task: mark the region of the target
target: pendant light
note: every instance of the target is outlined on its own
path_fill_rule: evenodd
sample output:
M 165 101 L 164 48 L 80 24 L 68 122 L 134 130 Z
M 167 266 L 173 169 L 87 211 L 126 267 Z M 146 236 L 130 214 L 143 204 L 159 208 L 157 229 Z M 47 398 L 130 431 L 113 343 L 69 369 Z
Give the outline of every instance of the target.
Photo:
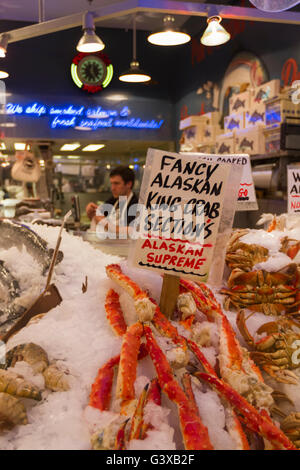
M 10 35 L 6 33 L 2 34 L 1 33 L 0 40 L 0 58 L 2 58 L 6 57 L 6 56 L 8 41 L 10 37 Z
M 82 28 L 85 32 L 79 41 L 76 48 L 80 52 L 87 53 L 91 53 L 100 51 L 104 49 L 105 45 L 101 39 L 95 34 L 95 27 L 93 17 L 93 13 L 89 11 L 83 15 L 83 24 Z M 89 0 L 90 6 L 92 1 L 93 0 Z
M 176 19 L 172 16 L 168 15 L 163 19 L 163 31 L 158 31 L 149 35 L 147 39 L 149 42 L 155 45 L 168 46 L 174 46 L 184 44 L 190 41 L 191 38 L 190 35 L 177 29 L 174 25 Z
M 119 80 L 124 82 L 133 83 L 143 83 L 147 82 L 151 80 L 151 76 L 142 70 L 140 68 L 139 63 L 136 58 L 136 17 L 134 14 L 133 21 L 133 59 L 130 64 L 130 69 L 126 71 L 119 76 Z
M 208 25 L 200 41 L 203 45 L 208 46 L 215 46 L 220 45 L 225 43 L 230 40 L 230 35 L 224 28 L 221 24 L 220 24 L 222 20 L 221 16 L 217 15 L 212 15 L 207 20 Z

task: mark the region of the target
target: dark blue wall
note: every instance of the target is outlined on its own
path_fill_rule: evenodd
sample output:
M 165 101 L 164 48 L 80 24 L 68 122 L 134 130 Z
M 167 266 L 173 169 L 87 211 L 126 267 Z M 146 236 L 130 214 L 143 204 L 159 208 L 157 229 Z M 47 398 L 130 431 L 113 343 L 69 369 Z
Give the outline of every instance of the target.
M 13 94 L 8 100 L 23 99 L 29 102 L 49 100 L 54 103 L 102 103 L 110 93 L 126 93 L 133 109 L 149 118 L 161 115 L 168 116 L 160 135 L 164 138 L 178 138 L 178 124 L 183 106 L 190 115 L 199 113 L 202 109 L 206 112 L 210 110 L 206 99 L 195 92 L 208 80 L 221 84 L 225 72 L 234 55 L 241 51 L 249 51 L 260 57 L 268 70 L 269 78 L 280 78 L 283 65 L 287 59 L 293 58 L 300 71 L 300 26 L 275 24 L 258 22 L 224 21 L 224 26 L 232 32 L 232 39 L 227 44 L 214 48 L 205 48 L 198 43 L 206 25 L 205 19 L 193 17 L 184 26 L 193 36 L 192 42 L 186 45 L 173 48 L 164 48 L 151 45 L 146 41 L 147 33 L 143 31 L 137 31 L 137 55 L 142 67 L 152 75 L 153 79 L 149 85 L 129 85 L 121 83 L 118 79 L 119 73 L 127 69 L 132 57 L 132 31 L 97 28 L 97 32 L 106 44 L 104 51 L 109 57 L 114 66 L 114 77 L 107 89 L 94 96 L 89 96 L 75 86 L 70 75 L 70 64 L 76 52 L 75 47 L 82 33 L 79 27 L 49 35 L 9 44 L 7 58 L 0 60 L 0 65 L 8 69 L 10 76 L 6 81 L 7 91 Z M 0 31 L 8 31 L 25 24 L 1 21 Z M 153 138 L 150 134 L 134 131 L 130 131 L 126 138 Z M 121 138 L 117 136 L 107 133 L 108 138 Z M 155 133 L 155 139 L 159 139 L 159 132 Z

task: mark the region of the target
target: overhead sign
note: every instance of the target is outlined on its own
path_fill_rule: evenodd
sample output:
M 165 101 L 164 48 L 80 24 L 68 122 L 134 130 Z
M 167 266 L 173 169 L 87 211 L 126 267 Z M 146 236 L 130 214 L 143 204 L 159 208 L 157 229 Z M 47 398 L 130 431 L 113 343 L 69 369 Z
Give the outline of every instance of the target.
M 288 165 L 287 170 L 287 182 L 288 204 L 288 213 L 296 212 L 300 213 L 300 164 L 291 164 L 293 165 Z
M 74 57 L 71 66 L 71 75 L 74 82 L 78 87 L 90 93 L 95 93 L 102 90 L 108 86 L 113 76 L 113 67 L 108 57 L 104 54 L 100 52 L 90 53 L 83 53 L 81 52 Z
M 121 106 L 120 109 L 111 109 L 100 106 L 89 107 L 81 105 L 72 104 L 60 105 L 47 105 L 43 103 L 36 102 L 30 103 L 26 105 L 18 103 L 10 102 L 6 104 L 6 114 L 10 115 L 34 117 L 41 119 L 45 117 L 49 118 L 49 124 L 52 129 L 65 128 L 70 128 L 84 130 L 94 130 L 106 128 L 123 128 L 151 130 L 157 130 L 161 128 L 165 119 L 147 119 L 132 115 L 132 112 L 129 106 Z
M 248 154 L 225 155 L 215 154 L 188 153 L 184 153 L 185 155 L 196 156 L 203 158 L 210 161 L 214 161 L 222 163 L 226 163 L 238 165 L 242 166 L 242 171 L 238 196 L 236 208 L 236 211 L 257 210 L 258 208 L 252 174 L 250 158 Z
M 134 266 L 148 268 L 162 274 L 163 272 L 192 279 L 207 280 L 216 243 L 228 183 L 231 167 L 225 163 L 211 162 L 204 158 L 148 149 L 145 171 L 141 190 L 140 203 L 144 205 L 144 211 L 140 220 L 139 237 L 136 241 L 134 249 L 130 256 L 130 260 Z M 237 184 L 231 180 L 230 191 L 232 196 L 237 190 Z M 227 209 L 234 213 L 234 203 Z M 230 235 L 231 225 L 228 230 Z

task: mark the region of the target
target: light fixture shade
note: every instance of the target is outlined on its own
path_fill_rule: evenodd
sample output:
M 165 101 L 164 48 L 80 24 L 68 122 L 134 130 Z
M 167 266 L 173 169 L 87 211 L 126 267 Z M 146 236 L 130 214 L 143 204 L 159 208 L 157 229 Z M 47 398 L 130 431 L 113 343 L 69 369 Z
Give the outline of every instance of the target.
M 140 69 L 138 61 L 132 61 L 130 65 L 130 69 L 126 71 L 119 76 L 119 80 L 124 82 L 137 83 L 142 83 L 147 82 L 151 80 L 151 76 L 142 70 Z
M 103 50 L 105 46 L 101 39 L 95 34 L 93 30 L 86 30 L 77 45 L 77 49 L 79 52 L 90 53 L 97 52 Z
M 77 45 L 76 49 L 80 52 L 87 53 L 98 52 L 104 49 L 105 45 L 101 39 L 95 34 L 95 29 L 92 12 L 86 12 L 83 18 L 83 27 L 84 33 Z
M 220 23 L 222 19 L 220 16 L 213 16 L 207 19 L 208 25 L 200 41 L 203 45 L 208 46 L 215 46 L 220 45 L 226 43 L 230 39 L 230 35 L 223 27 Z
M 0 70 L 0 79 L 4 79 L 8 77 L 9 77 L 9 75 L 6 71 L 2 70 Z
M 2 58 L 6 57 L 6 56 L 8 41 L 10 37 L 10 35 L 6 33 L 5 33 L 0 36 L 0 58 Z
M 184 44 L 190 41 L 191 37 L 190 35 L 184 32 L 178 30 L 174 25 L 175 19 L 171 16 L 166 16 L 163 21 L 164 23 L 163 30 L 150 34 L 147 39 L 151 44 L 163 46 L 172 46 Z

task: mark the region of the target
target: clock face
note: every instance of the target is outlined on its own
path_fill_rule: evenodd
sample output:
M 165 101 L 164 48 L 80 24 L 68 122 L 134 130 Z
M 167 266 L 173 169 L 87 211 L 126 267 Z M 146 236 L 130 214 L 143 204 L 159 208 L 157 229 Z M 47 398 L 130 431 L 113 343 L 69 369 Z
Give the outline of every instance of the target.
M 101 85 L 103 82 L 107 74 L 107 68 L 105 64 L 101 58 L 93 55 L 89 55 L 80 60 L 78 64 L 78 76 L 82 83 L 86 85 Z
M 113 66 L 107 56 L 101 52 L 91 53 L 80 53 L 73 58 L 71 66 L 71 76 L 75 84 L 81 89 L 90 93 L 95 93 L 100 91 L 107 87 L 111 81 L 113 76 Z

